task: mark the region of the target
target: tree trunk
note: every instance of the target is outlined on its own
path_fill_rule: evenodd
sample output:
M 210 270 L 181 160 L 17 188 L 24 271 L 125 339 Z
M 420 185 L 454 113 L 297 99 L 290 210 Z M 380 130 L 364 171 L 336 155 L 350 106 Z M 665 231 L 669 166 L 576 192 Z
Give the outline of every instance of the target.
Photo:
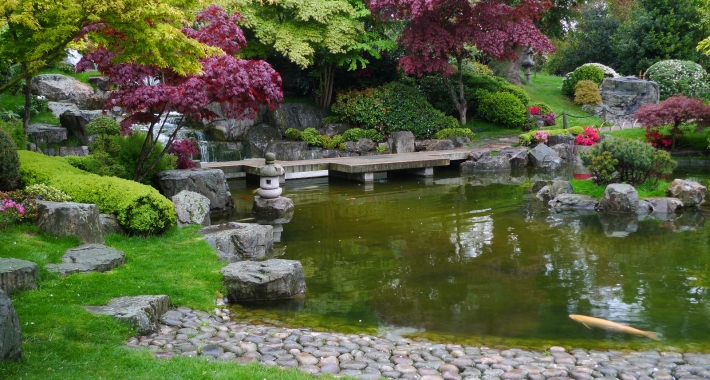
M 25 94 L 25 105 L 23 119 L 23 128 L 26 135 L 28 132 L 28 128 L 31 115 L 32 98 L 31 89 L 32 76 L 33 75 L 29 74 L 25 76 L 24 96 Z
M 443 77 L 444 84 L 450 95 L 459 115 L 459 121 L 461 125 L 465 125 L 467 121 L 466 117 L 467 109 L 467 104 L 465 96 L 463 81 L 462 69 L 462 58 L 457 57 L 457 65 L 458 95 L 455 90 L 451 84 L 448 77 Z
M 316 100 L 319 107 L 325 109 L 329 108 L 332 102 L 333 86 L 334 82 L 335 66 L 334 64 L 324 64 L 319 70 L 319 95 Z
M 523 82 L 521 76 L 522 62 L 525 57 L 525 48 L 521 46 L 516 46 L 514 50 L 515 51 L 516 59 L 507 61 L 497 61 L 499 67 L 495 71 L 496 75 L 503 76 L 510 82 L 514 84 L 522 84 Z

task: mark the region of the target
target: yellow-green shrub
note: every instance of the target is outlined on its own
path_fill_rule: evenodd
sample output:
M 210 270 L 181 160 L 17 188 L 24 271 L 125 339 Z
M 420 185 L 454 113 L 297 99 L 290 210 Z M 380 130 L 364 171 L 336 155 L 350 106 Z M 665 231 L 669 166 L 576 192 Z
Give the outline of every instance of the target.
M 175 224 L 176 216 L 173 204 L 152 187 L 128 180 L 112 177 L 104 177 L 85 172 L 70 165 L 62 158 L 46 156 L 28 151 L 20 151 L 20 173 L 24 182 L 28 186 L 41 183 L 57 188 L 72 197 L 75 202 L 96 204 L 102 213 L 114 214 L 123 228 L 130 233 L 144 235 L 161 233 Z
M 575 97 L 574 102 L 577 104 L 598 104 L 602 103 L 602 99 L 600 93 L 598 85 L 594 82 L 590 80 L 581 80 L 576 84 L 575 89 Z

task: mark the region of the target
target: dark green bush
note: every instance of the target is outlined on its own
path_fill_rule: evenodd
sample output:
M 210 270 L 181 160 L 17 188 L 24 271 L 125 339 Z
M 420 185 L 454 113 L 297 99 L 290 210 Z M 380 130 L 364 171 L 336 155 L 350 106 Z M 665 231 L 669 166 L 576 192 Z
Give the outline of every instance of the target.
M 22 183 L 19 169 L 20 167 L 20 163 L 16 146 L 11 136 L 2 129 L 0 129 L 0 191 L 6 191 L 18 189 L 22 186 Z
M 21 164 L 20 171 L 23 180 L 28 186 L 42 183 L 57 188 L 73 198 L 76 202 L 96 204 L 102 213 L 114 214 L 123 228 L 130 233 L 144 235 L 161 233 L 174 225 L 176 221 L 175 211 L 172 202 L 163 196 L 152 187 L 128 180 L 112 177 L 103 177 L 80 170 L 68 164 L 64 159 L 57 157 L 51 157 L 27 151 L 19 152 Z
M 372 140 L 376 142 L 384 141 L 384 136 L 376 130 L 372 129 L 367 130 L 359 128 L 352 128 L 345 131 L 342 136 L 342 142 L 350 141 L 355 142 L 363 138 L 367 138 Z
M 0 119 L 0 129 L 4 130 L 13 140 L 17 149 L 22 150 L 26 149 L 27 137 L 25 133 L 22 121 L 18 119 L 11 119 L 7 120 Z
M 582 156 L 583 163 L 594 174 L 594 182 L 599 185 L 606 185 L 612 183 L 625 183 L 635 186 L 640 185 L 648 181 L 654 182 L 658 180 L 658 176 L 671 173 L 677 164 L 667 151 L 657 149 L 647 143 L 637 140 L 617 138 L 607 138 L 592 147 L 590 151 Z
M 574 94 L 576 84 L 582 80 L 590 80 L 599 85 L 604 80 L 604 71 L 599 67 L 588 65 L 584 65 L 579 67 L 573 72 L 566 75 L 563 80 L 562 89 L 563 94 L 571 95 Z
M 379 87 L 366 89 L 362 91 L 352 91 L 340 94 L 332 107 L 332 111 L 343 116 L 347 121 L 366 129 L 376 129 L 384 133 L 389 133 L 397 131 L 410 131 L 419 138 L 428 138 L 442 128 L 458 126 L 458 122 L 454 119 L 433 108 L 426 99 L 415 88 L 396 82 L 392 82 Z
M 284 133 L 285 137 L 290 140 L 295 141 L 301 141 L 302 139 L 301 131 L 297 129 L 293 128 L 288 128 Z
M 530 101 L 530 98 L 526 91 L 520 87 L 516 86 L 512 84 L 506 84 L 500 87 L 500 92 L 507 92 L 512 94 L 520 100 L 523 105 L 527 107 Z
M 441 75 L 430 75 L 415 79 L 408 78 L 403 81 L 416 87 L 432 106 L 438 110 L 448 115 L 458 116 L 458 112 L 455 107 L 450 94 L 445 87 Z M 477 90 L 485 90 L 491 92 L 499 92 L 503 86 L 510 85 L 505 79 L 481 73 L 476 73 L 464 72 L 462 76 L 464 87 L 464 92 L 468 108 L 467 115 L 474 115 L 478 107 L 479 99 L 477 95 Z M 454 76 L 450 80 L 457 81 Z M 456 89 L 458 84 L 453 82 Z
M 516 96 L 508 92 L 489 93 L 485 91 L 479 91 L 480 97 L 480 102 L 478 111 L 478 115 L 485 120 L 501 124 L 509 128 L 522 128 L 526 122 L 528 113 L 527 109 Z

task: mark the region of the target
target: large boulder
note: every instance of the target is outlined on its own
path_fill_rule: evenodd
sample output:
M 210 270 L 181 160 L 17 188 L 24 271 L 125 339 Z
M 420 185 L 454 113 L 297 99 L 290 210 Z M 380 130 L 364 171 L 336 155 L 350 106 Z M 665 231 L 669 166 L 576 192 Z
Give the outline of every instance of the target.
M 255 125 L 248 130 L 244 137 L 244 141 L 246 142 L 246 157 L 264 157 L 265 154 L 270 143 L 277 140 L 281 140 L 282 136 L 282 133 L 279 129 L 268 124 L 263 123 Z
M 573 161 L 577 158 L 574 153 L 574 146 L 566 144 L 556 144 L 554 145 L 550 144 L 550 148 L 556 152 L 562 160 L 566 162 L 569 161 Z
M 540 190 L 536 192 L 536 197 L 540 200 L 544 202 L 548 202 L 556 197 L 561 194 L 574 194 L 574 191 L 569 181 L 565 181 L 553 180 L 547 185 L 543 186 Z
M 54 116 L 58 118 L 64 113 L 68 111 L 76 112 L 80 111 L 79 107 L 74 103 L 62 102 L 54 102 L 50 101 L 48 104 L 48 109 Z
M 210 200 L 205 196 L 201 194 L 186 190 L 184 190 L 170 198 L 174 204 L 177 217 L 177 222 L 179 227 L 194 224 L 205 226 L 210 226 Z
M 689 180 L 675 179 L 669 186 L 666 193 L 671 197 L 677 198 L 682 202 L 685 207 L 694 207 L 704 203 L 704 198 L 707 192 L 707 188 L 696 182 Z
M 527 147 L 514 147 L 510 148 L 506 148 L 499 151 L 499 156 L 504 156 L 508 158 L 510 162 L 511 168 L 522 168 L 528 165 L 528 156 Z
M 461 163 L 460 168 L 461 172 L 510 172 L 511 168 L 510 160 L 504 156 L 499 155 L 497 156 L 491 156 L 483 157 L 476 161 L 468 161 Z
M 5 292 L 0 289 L 0 362 L 6 360 L 20 360 L 22 355 L 22 334 L 18 315 L 11 300 Z
M 564 211 L 579 210 L 594 211 L 598 203 L 597 199 L 591 196 L 579 194 L 559 194 L 549 202 L 550 207 L 557 211 Z
M 233 303 L 283 299 L 298 296 L 304 294 L 306 289 L 305 279 L 302 266 L 300 261 L 277 259 L 258 262 L 248 261 L 233 263 L 221 269 L 229 301 Z
M 88 204 L 69 202 L 59 202 L 37 201 L 38 209 L 38 213 L 37 226 L 40 232 L 47 233 L 54 236 L 77 236 L 82 243 L 96 243 L 103 244 L 104 242 L 102 227 L 101 226 L 98 207 L 94 204 Z
M 48 144 L 54 144 L 61 143 L 67 139 L 68 135 L 68 131 L 66 128 L 54 125 L 41 123 L 37 123 L 28 125 L 27 133 L 37 145 Z
M 125 264 L 125 254 L 121 251 L 115 249 L 101 244 L 89 244 L 70 249 L 66 251 L 62 258 L 62 263 L 58 264 L 46 264 L 44 268 L 51 272 L 56 273 L 63 277 L 67 276 L 74 273 L 91 272 L 105 272 L 113 269 L 121 265 Z
M 640 80 L 634 77 L 620 77 L 616 78 L 605 78 L 600 87 L 600 92 L 603 104 L 601 108 L 608 112 L 601 112 L 602 116 L 606 115 L 605 121 L 612 121 L 619 117 L 629 116 L 636 112 L 641 105 L 646 104 L 655 104 L 659 102 L 659 89 L 657 83 L 652 81 Z
M 0 258 L 0 289 L 10 295 L 22 290 L 37 289 L 37 279 L 39 272 L 38 266 L 35 262 L 13 258 Z
M 321 128 L 323 118 L 327 116 L 327 111 L 319 107 L 311 105 L 299 103 L 284 103 L 281 106 L 268 111 L 265 116 L 265 121 L 277 128 L 283 133 L 287 128 L 294 128 L 302 131 L 308 128 Z
M 42 74 L 35 76 L 32 80 L 31 90 L 34 95 L 43 96 L 51 101 L 60 102 L 70 102 L 76 104 L 81 109 L 95 110 L 103 108 L 103 99 L 99 96 L 95 94 L 92 87 L 74 78 L 68 76 L 57 74 Z
M 263 259 L 273 246 L 273 227 L 269 225 L 263 225 L 248 223 L 229 222 L 229 223 L 222 224 L 206 227 L 200 230 L 206 242 L 211 246 L 219 251 L 218 255 L 221 261 L 230 262 L 245 260 Z
M 391 133 L 388 139 L 388 142 L 392 153 L 410 153 L 415 151 L 415 137 L 411 131 L 397 131 Z
M 647 205 L 646 208 L 646 213 L 650 212 L 656 214 L 671 214 L 675 213 L 679 209 L 684 207 L 683 203 L 679 199 L 670 197 L 650 197 L 639 201 L 639 209 L 642 208 L 641 204 Z
M 129 322 L 141 335 L 146 335 L 158 329 L 162 315 L 168 311 L 170 302 L 168 295 L 140 295 L 142 296 L 122 297 L 112 299 L 107 306 L 86 306 L 85 309 L 90 312 L 97 315 L 108 315 L 113 317 L 118 320 Z
M 353 128 L 352 124 L 346 123 L 328 123 L 318 130 L 321 135 L 325 135 L 329 137 L 332 137 L 336 135 L 341 135 L 345 133 L 349 129 Z
M 77 111 L 69 110 L 59 116 L 61 126 L 67 129 L 70 134 L 81 140 L 83 145 L 88 145 L 90 141 L 90 136 L 86 131 L 86 125 L 91 121 L 99 117 L 104 116 L 101 110 L 92 111 L 90 110 L 81 110 Z
M 287 161 L 291 161 L 307 159 L 306 154 L 308 150 L 308 143 L 304 141 L 273 141 L 267 146 L 266 151 L 274 153 L 277 160 Z
M 258 196 L 255 196 L 252 211 L 256 215 L 258 220 L 273 223 L 287 223 L 292 219 L 294 211 L 294 202 L 289 198 L 281 196 L 269 199 Z
M 234 202 L 225 177 L 221 169 L 188 169 L 186 170 L 172 170 L 160 172 L 157 175 L 158 183 L 162 192 L 166 197 L 170 198 L 185 190 L 198 193 L 208 198 L 210 202 L 210 212 L 226 211 L 234 208 Z
M 596 209 L 601 212 L 616 213 L 632 213 L 636 214 L 638 207 L 639 200 L 638 193 L 633 186 L 626 184 L 621 184 L 615 183 L 607 186 L 603 195 Z
M 544 144 L 539 144 L 528 153 L 529 164 L 539 169 L 553 170 L 559 169 L 562 165 L 562 160 L 556 151 Z

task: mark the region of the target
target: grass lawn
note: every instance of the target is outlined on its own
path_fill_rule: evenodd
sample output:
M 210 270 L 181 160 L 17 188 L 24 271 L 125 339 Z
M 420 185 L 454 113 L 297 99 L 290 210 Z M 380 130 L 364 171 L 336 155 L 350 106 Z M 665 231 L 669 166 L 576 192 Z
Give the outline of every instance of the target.
M 582 180 L 573 180 L 569 180 L 575 194 L 582 194 L 592 196 L 596 198 L 600 198 L 603 196 L 606 186 L 595 185 L 593 181 L 588 179 Z M 648 181 L 642 185 L 635 187 L 638 193 L 640 199 L 651 197 L 666 197 L 666 190 L 669 186 L 671 182 L 660 180 L 653 184 Z
M 113 297 L 147 294 L 168 294 L 172 304 L 207 311 L 214 309 L 214 301 L 223 289 L 220 268 L 225 264 L 218 262 L 213 251 L 196 232 L 194 227 L 181 229 L 174 228 L 163 235 L 145 238 L 109 235 L 105 244 L 125 252 L 126 265 L 105 273 L 76 274 L 63 278 L 43 270 L 44 264 L 60 262 L 65 250 L 78 245 L 76 238 L 58 238 L 38 233 L 35 226 L 21 225 L 10 227 L 0 234 L 0 257 L 13 257 L 36 262 L 41 269 L 38 289 L 14 294 L 12 300 L 18 313 L 23 331 L 23 359 L 18 362 L 0 362 L 0 379 L 267 379 L 300 380 L 314 378 L 301 372 L 255 365 L 242 366 L 235 363 L 208 362 L 204 359 L 179 357 L 166 360 L 154 359 L 147 350 L 135 350 L 125 347 L 125 341 L 136 333 L 127 325 L 108 317 L 95 316 L 84 309 L 84 305 L 104 305 Z

